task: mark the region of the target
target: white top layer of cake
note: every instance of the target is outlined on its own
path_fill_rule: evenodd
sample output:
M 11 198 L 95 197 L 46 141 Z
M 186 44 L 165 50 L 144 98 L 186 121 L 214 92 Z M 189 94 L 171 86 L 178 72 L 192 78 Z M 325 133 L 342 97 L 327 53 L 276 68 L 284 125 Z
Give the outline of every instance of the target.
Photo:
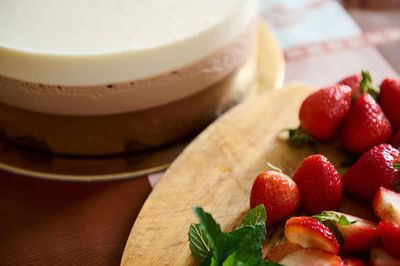
M 51 85 L 80 86 L 98 85 L 130 81 L 159 75 L 193 62 L 213 52 L 217 47 L 221 47 L 244 29 L 254 17 L 257 12 L 257 0 L 0 0 L 0 75 L 19 80 Z

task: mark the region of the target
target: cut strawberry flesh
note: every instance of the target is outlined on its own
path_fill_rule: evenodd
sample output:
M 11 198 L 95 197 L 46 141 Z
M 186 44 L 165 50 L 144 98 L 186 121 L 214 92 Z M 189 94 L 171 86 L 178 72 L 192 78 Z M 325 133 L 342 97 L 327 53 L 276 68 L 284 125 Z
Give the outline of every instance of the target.
M 305 248 L 317 248 L 328 252 L 333 254 L 337 254 L 339 250 L 339 245 L 336 239 L 330 230 L 330 229 L 317 220 L 310 217 L 293 217 L 288 220 L 286 224 L 284 233 L 286 237 L 289 242 L 296 243 L 300 245 Z
M 274 247 L 275 248 L 272 248 L 265 258 L 266 260 L 273 261 L 279 261 L 291 253 L 298 250 L 303 249 L 300 245 L 294 243 L 288 242 L 286 242 L 282 244 Z
M 350 258 L 346 258 L 348 259 L 343 259 L 344 265 L 347 266 L 365 266 L 365 264 L 360 259 Z
M 370 255 L 370 265 L 373 266 L 399 266 L 400 264 L 400 260 L 399 260 L 392 256 L 382 247 L 373 247 L 375 248 L 371 248 Z
M 304 248 L 306 249 L 301 249 L 291 253 L 278 262 L 287 266 L 297 266 L 301 265 L 314 266 L 338 266 L 345 265 L 339 256 L 324 251 L 319 249 L 313 248 Z
M 367 250 L 371 247 L 377 245 L 380 241 L 379 235 L 377 231 L 377 223 L 364 219 L 360 217 L 354 216 L 348 214 L 337 212 L 333 212 L 339 215 L 344 215 L 350 223 L 356 221 L 354 224 L 343 226 L 339 224 L 335 224 L 343 236 L 344 240 L 342 247 L 343 250 L 350 251 L 363 251 Z
M 400 224 L 400 193 L 391 190 L 383 187 L 380 187 L 379 191 L 376 194 L 373 203 L 373 208 L 376 215 L 382 220 L 395 223 Z

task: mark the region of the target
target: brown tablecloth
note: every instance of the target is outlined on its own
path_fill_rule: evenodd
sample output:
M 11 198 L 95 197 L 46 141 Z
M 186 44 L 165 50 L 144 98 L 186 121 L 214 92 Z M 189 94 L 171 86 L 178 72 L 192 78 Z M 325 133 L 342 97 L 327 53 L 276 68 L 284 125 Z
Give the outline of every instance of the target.
M 120 181 L 85 183 L 52 181 L 29 178 L 3 172 L 0 172 L 0 265 L 118 265 L 133 222 L 146 198 L 151 191 L 151 187 L 147 178 L 143 178 Z
M 118 265 L 132 225 L 143 203 L 151 190 L 148 177 L 136 179 L 91 183 L 73 183 L 35 179 L 15 175 L 0 171 L 0 265 Z M 287 60 L 285 81 L 298 80 L 306 81 L 317 86 L 323 86 L 336 81 L 344 75 L 357 72 L 362 68 L 369 68 L 378 80 L 388 75 L 398 76 L 400 66 L 399 41 L 388 40 L 378 43 L 378 48 L 374 48 L 374 42 L 358 48 L 351 47 L 347 49 L 331 50 L 327 49 L 323 54 L 305 50 L 303 57 L 290 57 L 293 49 L 285 51 Z M 355 20 L 366 33 L 373 30 L 383 30 L 387 28 L 400 25 L 400 9 L 364 10 L 352 8 L 348 10 Z M 329 1 L 316 1 L 315 9 Z M 356 4 L 365 1 L 347 1 Z

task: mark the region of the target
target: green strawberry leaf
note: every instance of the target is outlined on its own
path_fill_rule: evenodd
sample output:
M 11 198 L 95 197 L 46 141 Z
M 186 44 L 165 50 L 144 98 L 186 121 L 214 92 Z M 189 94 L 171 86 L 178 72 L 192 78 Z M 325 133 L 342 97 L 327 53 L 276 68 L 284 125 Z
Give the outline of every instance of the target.
M 400 178 L 397 182 L 397 183 L 395 187 L 395 191 L 400 192 Z
M 315 139 L 304 129 L 300 126 L 296 129 L 285 129 L 288 131 L 289 135 L 289 144 L 297 148 L 309 143 L 314 145 L 319 152 L 320 147 L 320 143 Z
M 396 163 L 398 164 L 394 164 L 392 167 L 396 169 L 399 169 L 400 171 L 400 163 Z
M 257 206 L 249 211 L 246 216 L 243 220 L 240 226 L 241 227 L 253 225 L 263 224 L 265 228 L 265 226 L 267 217 L 265 207 L 263 204 L 261 204 Z
M 194 224 L 194 223 L 190 225 L 188 234 L 189 242 L 189 247 L 192 254 L 192 255 L 196 261 L 200 263 L 200 264 L 203 263 L 210 254 L 210 244 L 208 239 L 202 229 L 201 229 L 199 224 Z
M 369 72 L 370 71 L 363 70 L 362 73 L 362 79 L 360 82 L 360 86 L 362 90 L 363 93 L 369 93 L 376 101 L 378 97 L 380 92 L 380 88 L 378 86 L 374 85 L 372 78 Z
M 275 171 L 279 172 L 279 173 L 283 174 L 282 170 L 278 167 L 268 162 L 267 161 L 267 165 Z
M 324 223 L 332 232 L 339 243 L 341 245 L 343 245 L 344 238 L 342 234 L 337 227 L 337 223 L 338 224 L 342 226 L 348 226 L 357 222 L 357 220 L 350 222 L 345 215 L 338 214 L 331 211 L 324 211 L 320 214 L 314 215 L 312 217 Z
M 339 230 L 336 225 L 336 223 L 332 222 L 328 222 L 326 225 L 332 232 L 335 237 L 340 245 L 342 246 L 344 241 L 344 238 L 342 234 Z
M 357 222 L 357 220 L 350 222 L 345 215 L 340 215 L 335 213 L 331 211 L 324 211 L 320 214 L 318 214 L 311 216 L 314 218 L 320 221 L 321 222 L 330 221 L 338 224 L 343 226 L 347 226 L 353 224 Z

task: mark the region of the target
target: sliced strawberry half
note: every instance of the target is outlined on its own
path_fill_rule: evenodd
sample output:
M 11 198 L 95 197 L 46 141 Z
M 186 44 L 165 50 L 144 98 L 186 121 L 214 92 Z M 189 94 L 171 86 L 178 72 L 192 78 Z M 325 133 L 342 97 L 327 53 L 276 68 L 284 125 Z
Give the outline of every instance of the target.
M 382 220 L 395 223 L 400 224 L 400 193 L 391 190 L 384 187 L 380 187 L 378 191 L 375 195 L 373 202 L 373 208 L 376 215 Z
M 285 236 L 289 242 L 296 243 L 300 245 L 305 248 L 313 247 L 314 248 L 318 248 L 333 254 L 338 254 L 339 250 L 339 244 L 332 232 L 329 228 L 316 219 L 309 217 L 303 216 L 298 217 L 293 217 L 287 220 L 284 231 Z
M 400 260 L 399 260 L 392 256 L 382 247 L 375 247 L 370 249 L 370 261 L 369 265 L 374 266 L 399 266 L 400 264 Z
M 344 265 L 347 266 L 365 266 L 364 262 L 359 259 L 353 258 L 345 258 L 347 259 L 343 259 Z
M 275 261 L 276 262 L 281 260 L 288 255 L 298 250 L 303 249 L 299 244 L 288 242 L 286 242 L 282 244 L 274 247 L 275 248 L 272 248 L 265 258 L 265 260 L 271 261 Z
M 378 231 L 381 239 L 385 248 L 390 254 L 398 259 L 400 259 L 400 225 L 391 222 L 381 221 L 378 226 Z
M 278 262 L 287 266 L 311 265 L 339 266 L 345 265 L 344 264 L 340 257 L 336 255 L 327 252 L 316 248 L 304 248 L 306 249 L 301 249 L 291 253 Z
M 348 214 L 332 211 L 325 211 L 320 214 L 312 216 L 322 222 L 326 223 L 329 228 L 330 228 L 341 245 L 343 250 L 350 251 L 364 251 L 376 245 L 380 242 L 380 238 L 377 229 L 378 223 L 364 219 L 360 217 L 355 216 Z

